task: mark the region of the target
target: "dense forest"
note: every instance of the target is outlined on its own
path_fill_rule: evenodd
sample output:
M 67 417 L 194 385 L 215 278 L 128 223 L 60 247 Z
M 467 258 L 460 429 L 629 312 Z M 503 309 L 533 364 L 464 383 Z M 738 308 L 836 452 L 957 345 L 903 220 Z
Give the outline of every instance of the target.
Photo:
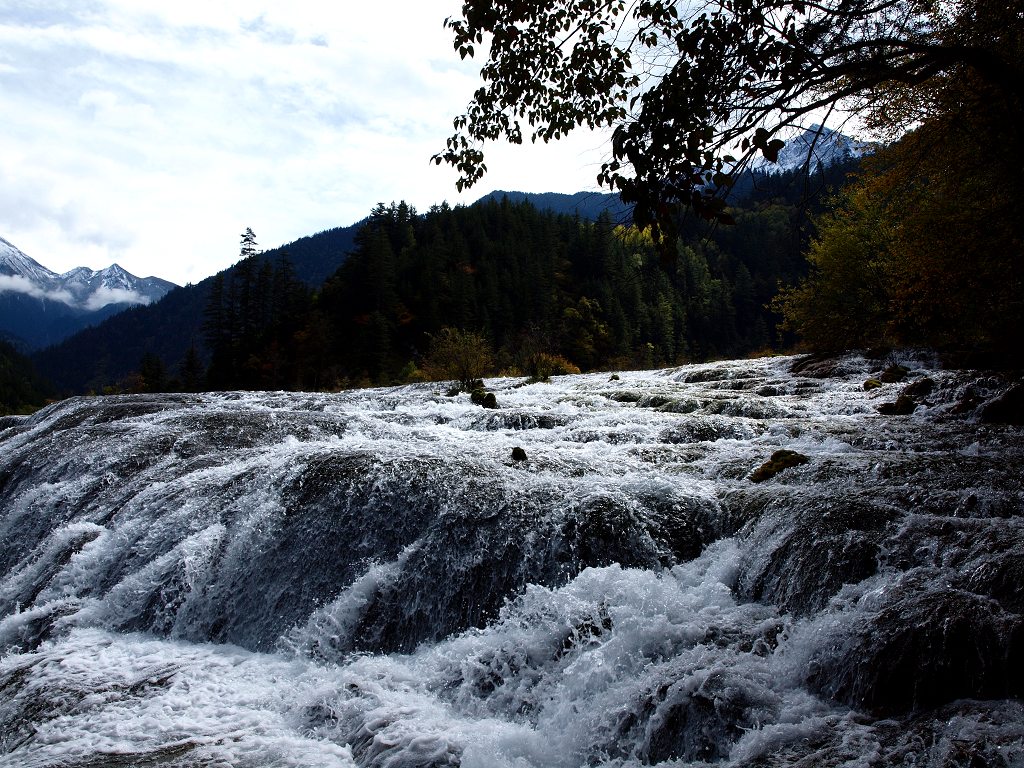
M 288 265 L 244 260 L 216 283 L 205 313 L 204 342 L 210 361 L 206 386 L 217 389 L 331 388 L 401 382 L 436 376 L 429 363 L 432 343 L 447 327 L 472 333 L 486 345 L 492 372 L 531 375 L 562 371 L 640 368 L 745 354 L 778 346 L 777 318 L 768 307 L 781 282 L 794 282 L 806 273 L 801 253 L 806 241 L 809 188 L 841 183 L 850 168 L 836 165 L 827 176 L 809 180 L 805 174 L 760 175 L 734 213 L 735 225 L 712 227 L 697 219 L 684 220 L 677 258 L 667 261 L 647 233 L 603 215 L 595 221 L 538 209 L 528 200 L 489 197 L 470 207 L 435 206 L 423 215 L 404 203 L 377 206 L 357 234 L 353 252 L 318 291 L 310 291 L 292 276 Z
M 148 370 L 152 371 L 154 360 L 159 362 L 160 379 L 168 389 L 185 385 L 184 367 L 191 353 L 201 356 L 204 370 L 210 359 L 203 342 L 203 322 L 211 291 L 218 278 L 229 281 L 239 263 L 217 275 L 173 290 L 160 301 L 150 305 L 131 308 L 77 334 L 55 346 L 35 353 L 33 359 L 39 371 L 63 394 L 131 389 L 137 384 L 143 358 L 147 360 Z M 256 260 L 273 264 L 283 259 L 288 261 L 296 278 L 309 288 L 316 288 L 337 269 L 353 246 L 355 235 L 361 224 L 324 231 L 258 254 Z
M 31 412 L 45 403 L 46 399 L 53 396 L 52 388 L 36 372 L 29 359 L 22 355 L 9 343 L 0 338 L 0 416 L 11 414 Z

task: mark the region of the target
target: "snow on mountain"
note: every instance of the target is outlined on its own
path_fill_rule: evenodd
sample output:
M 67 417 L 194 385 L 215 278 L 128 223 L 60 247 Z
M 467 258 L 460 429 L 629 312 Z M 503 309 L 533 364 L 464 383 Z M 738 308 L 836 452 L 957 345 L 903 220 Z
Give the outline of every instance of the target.
M 160 298 L 175 286 L 168 281 L 154 277 L 138 278 L 116 264 L 97 271 L 84 267 L 77 267 L 63 274 L 58 274 L 41 265 L 8 241 L 0 237 L 0 293 L 8 292 L 21 293 L 37 298 L 58 301 L 72 307 L 92 311 L 111 304 L 149 304 Z
M 4 238 L 0 237 L 0 276 L 15 277 L 23 277 L 39 287 L 48 286 L 61 279 L 58 275 L 29 257 Z
M 801 169 L 807 166 L 812 173 L 822 167 L 826 167 L 851 158 L 856 158 L 872 152 L 874 148 L 872 144 L 861 142 L 827 127 L 815 124 L 787 140 L 774 163 L 759 155 L 750 163 L 750 169 L 770 173 L 778 173 Z
M 97 322 L 119 310 L 134 305 L 147 305 L 161 298 L 175 286 L 172 282 L 154 277 L 138 278 L 116 264 L 98 271 L 83 267 L 77 267 L 63 274 L 58 274 L 40 264 L 5 239 L 0 238 L 0 336 L 6 336 L 30 348 L 54 343 L 90 324 Z

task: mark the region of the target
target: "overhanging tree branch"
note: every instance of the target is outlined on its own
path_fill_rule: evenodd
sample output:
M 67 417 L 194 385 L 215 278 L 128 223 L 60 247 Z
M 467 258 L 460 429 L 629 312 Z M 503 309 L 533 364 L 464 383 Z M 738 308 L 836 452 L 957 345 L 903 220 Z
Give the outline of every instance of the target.
M 610 160 L 603 165 L 597 180 L 634 204 L 637 222 L 665 229 L 677 204 L 689 205 L 706 218 L 720 219 L 725 215 L 721 195 L 734 171 L 759 153 L 772 160 L 780 147 L 779 131 L 820 109 L 871 104 L 890 85 L 915 86 L 967 71 L 1019 106 L 1022 99 L 1020 52 L 1008 57 L 999 42 L 1001 30 L 1021 24 L 1021 10 L 985 0 L 814 0 L 707 0 L 696 5 L 668 0 L 559 0 L 543 3 L 521 0 L 464 0 L 462 18 L 446 20 L 460 56 L 475 56 L 475 46 L 489 38 L 491 48 L 480 72 L 483 82 L 463 115 L 455 119 L 456 132 L 433 160 L 458 169 L 460 190 L 477 182 L 485 171 L 483 144 L 502 139 L 521 144 L 524 126 L 531 127 L 530 140 L 552 141 L 581 126 L 613 128 Z

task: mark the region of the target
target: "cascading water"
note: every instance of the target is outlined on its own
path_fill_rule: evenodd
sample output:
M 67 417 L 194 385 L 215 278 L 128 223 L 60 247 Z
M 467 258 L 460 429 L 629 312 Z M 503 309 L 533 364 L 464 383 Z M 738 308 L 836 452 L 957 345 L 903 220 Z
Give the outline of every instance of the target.
M 910 360 L 911 382 L 929 380 L 931 390 L 911 415 L 883 416 L 876 410 L 906 386 L 861 387 L 878 364 L 849 356 L 821 375 L 786 358 L 726 362 L 653 372 L 575 376 L 524 386 L 513 380 L 490 380 L 501 409 L 487 410 L 424 385 L 323 395 L 271 393 L 78 398 L 0 424 L 0 766 L 503 766 L 508 768 L 654 765 L 813 766 L 1011 766 L 1024 764 L 1024 444 L 1021 427 L 980 424 L 967 407 L 999 391 L 999 379 L 940 370 L 923 357 Z M 807 459 L 760 483 L 750 475 L 778 449 L 794 450 Z

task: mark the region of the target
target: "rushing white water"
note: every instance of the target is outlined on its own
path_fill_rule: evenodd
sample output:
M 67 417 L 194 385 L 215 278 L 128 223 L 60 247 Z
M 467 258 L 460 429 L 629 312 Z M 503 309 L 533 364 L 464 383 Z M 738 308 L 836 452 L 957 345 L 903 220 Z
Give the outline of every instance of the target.
M 79 398 L 0 425 L 0 766 L 505 766 L 509 768 L 650 765 L 818 766 L 1024 765 L 1024 494 L 1021 428 L 979 424 L 971 408 L 1003 387 L 999 378 L 937 370 L 927 357 L 907 358 L 908 381 L 865 392 L 862 384 L 881 364 L 850 356 L 826 371 L 792 372 L 793 358 L 734 361 L 660 371 L 563 377 L 548 383 L 489 380 L 501 408 L 489 411 L 425 385 L 330 394 L 247 393 Z M 875 408 L 927 376 L 933 384 L 911 416 L 882 416 Z M 778 449 L 796 450 L 809 460 L 758 484 L 750 475 Z

